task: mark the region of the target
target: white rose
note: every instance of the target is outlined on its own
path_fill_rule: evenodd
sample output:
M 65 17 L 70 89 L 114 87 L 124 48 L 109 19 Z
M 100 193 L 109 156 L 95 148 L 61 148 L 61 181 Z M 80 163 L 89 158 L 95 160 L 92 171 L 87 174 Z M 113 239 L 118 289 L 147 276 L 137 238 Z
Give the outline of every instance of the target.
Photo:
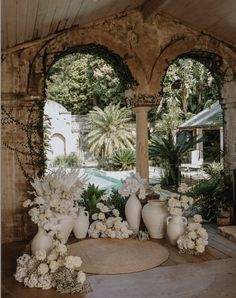
M 35 256 L 37 260 L 41 260 L 41 261 L 45 260 L 46 256 L 46 251 L 43 249 L 39 249 L 41 250 L 37 250 L 35 253 Z
M 201 225 L 198 223 L 189 223 L 188 226 L 188 230 L 191 231 L 197 231 L 200 227 L 201 229 Z
M 197 236 L 196 232 L 192 231 L 189 233 L 189 237 L 193 240 L 194 240 L 198 237 Z
M 72 269 L 76 268 L 79 268 L 81 266 L 82 262 L 81 258 L 77 256 L 67 256 L 65 259 L 65 264 L 66 268 L 74 270 Z
M 103 206 L 101 209 L 102 212 L 106 213 L 110 211 L 108 207 L 107 206 Z
M 105 217 L 104 213 L 101 213 L 101 211 L 98 215 L 98 219 L 100 220 L 104 220 L 105 218 Z
M 196 251 L 199 253 L 203 253 L 205 250 L 205 246 L 203 245 L 197 245 L 196 247 Z
M 201 215 L 197 214 L 195 216 L 194 214 L 193 221 L 196 223 L 201 223 L 202 221 L 203 220 Z
M 25 278 L 24 283 L 25 285 L 31 288 L 37 287 L 38 285 L 38 278 L 36 274 L 31 274 L 29 278 L 27 277 Z
M 46 274 L 49 270 L 49 268 L 47 264 L 45 263 L 41 263 L 38 268 L 38 273 L 42 275 Z
M 101 210 L 104 206 L 104 204 L 100 202 L 96 204 L 96 207 Z
M 114 216 L 119 217 L 119 213 L 120 214 L 118 209 L 113 209 L 112 212 Z
M 195 244 L 194 241 L 190 240 L 189 239 L 187 243 L 188 249 L 194 249 L 195 248 Z
M 31 205 L 31 201 L 32 200 L 28 199 L 27 200 L 23 202 L 23 207 L 26 208 L 30 206 Z
M 97 220 L 98 218 L 98 214 L 96 213 L 95 212 L 92 216 L 92 220 Z
M 54 261 L 51 261 L 49 267 L 52 272 L 55 272 L 59 267 L 59 266 L 58 262 Z
M 57 250 L 59 254 L 63 255 L 67 253 L 67 249 L 66 245 L 65 245 L 61 243 L 57 246 Z
M 85 282 L 86 278 L 86 274 L 84 273 L 85 272 L 79 271 L 77 275 L 77 282 L 81 284 L 83 284 Z
M 208 235 L 207 231 L 203 228 L 200 228 L 198 231 L 198 233 L 202 238 L 207 240 L 208 239 Z
M 182 209 L 180 208 L 169 208 L 169 211 L 171 215 L 175 215 L 180 216 L 182 215 Z
M 196 246 L 204 246 L 205 244 L 204 240 L 202 238 L 198 238 L 197 240 L 196 238 Z

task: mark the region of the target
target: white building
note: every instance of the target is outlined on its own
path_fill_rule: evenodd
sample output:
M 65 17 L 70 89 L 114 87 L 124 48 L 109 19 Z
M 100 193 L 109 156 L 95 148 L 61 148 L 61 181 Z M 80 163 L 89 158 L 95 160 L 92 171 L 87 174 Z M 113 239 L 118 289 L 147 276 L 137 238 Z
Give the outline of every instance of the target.
M 47 100 L 44 111 L 45 115 L 49 116 L 50 122 L 49 134 L 50 136 L 50 143 L 49 141 L 51 152 L 46 153 L 48 160 L 53 160 L 56 156 L 61 155 L 68 155 L 73 152 L 77 152 L 76 153 L 82 162 L 89 160 L 91 157 L 86 148 L 85 140 L 85 136 L 89 131 L 88 125 L 86 125 L 87 116 L 81 116 L 73 115 L 68 111 L 60 104 L 51 100 Z

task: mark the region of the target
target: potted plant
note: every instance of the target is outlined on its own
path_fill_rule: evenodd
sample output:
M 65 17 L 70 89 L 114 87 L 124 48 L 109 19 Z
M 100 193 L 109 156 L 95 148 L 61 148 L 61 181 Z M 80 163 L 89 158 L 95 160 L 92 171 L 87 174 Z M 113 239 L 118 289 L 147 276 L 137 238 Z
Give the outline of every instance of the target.
M 232 206 L 229 201 L 222 201 L 218 204 L 217 221 L 217 225 L 220 226 L 226 226 L 231 224 Z

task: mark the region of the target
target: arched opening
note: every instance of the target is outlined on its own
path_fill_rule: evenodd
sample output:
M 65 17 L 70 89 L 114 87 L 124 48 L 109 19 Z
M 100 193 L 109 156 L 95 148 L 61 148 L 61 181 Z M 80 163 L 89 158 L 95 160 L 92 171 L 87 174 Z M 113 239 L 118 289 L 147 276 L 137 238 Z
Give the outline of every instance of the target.
M 119 121 L 111 116 L 117 117 L 118 113 L 120 114 L 119 118 L 123 117 L 127 117 L 127 121 L 132 121 L 131 111 L 125 110 L 126 106 L 126 102 L 124 92 L 128 86 L 137 85 L 127 65 L 123 62 L 122 58 L 105 47 L 100 45 L 89 44 L 72 48 L 56 56 L 53 62 L 48 69 L 45 80 L 43 93 L 47 101 L 55 102 L 61 106 L 58 111 L 54 109 L 54 113 L 48 114 L 52 123 L 62 130 L 67 129 L 66 154 L 75 153 L 80 160 L 81 164 L 86 165 L 107 167 L 110 159 L 115 150 L 123 149 L 127 146 L 134 148 L 134 142 L 129 141 L 134 138 L 130 128 L 129 136 L 127 133 L 129 124 L 123 129 L 124 135 L 120 136 L 118 131 L 119 125 Z M 104 130 L 108 131 L 110 126 L 114 131 L 109 132 L 111 136 L 117 134 L 117 139 L 109 144 L 109 138 L 106 138 L 102 135 L 94 140 L 92 133 L 93 127 L 92 128 L 89 112 L 96 107 L 96 114 L 103 113 Z M 55 159 L 58 156 L 48 155 L 48 158 Z M 101 138 L 108 139 L 101 144 Z M 118 106 L 119 108 L 111 108 Z M 59 121 L 57 126 L 56 121 Z M 52 144 L 52 137 L 50 141 Z
M 193 191 L 192 195 L 197 198 L 202 197 L 201 203 L 197 206 L 202 210 L 204 217 L 210 221 L 215 219 L 219 209 L 229 209 L 232 205 L 232 184 L 233 170 L 235 167 L 235 159 L 230 139 L 235 141 L 235 136 L 233 137 L 231 132 L 232 118 L 230 121 L 230 113 L 228 109 L 234 108 L 231 102 L 235 83 L 235 81 L 230 68 L 220 56 L 212 52 L 197 50 L 192 50 L 173 56 L 173 59 L 167 60 L 165 75 L 163 75 L 161 95 L 165 97 L 166 79 L 170 66 L 177 61 L 182 61 L 188 59 L 199 62 L 206 67 L 214 80 L 215 90 L 211 95 L 216 95 L 215 98 L 218 102 L 201 111 L 204 107 L 198 99 L 191 98 L 191 109 L 200 107 L 200 113 L 187 121 L 183 124 L 178 123 L 178 111 L 181 115 L 178 105 L 168 107 L 172 109 L 173 115 L 172 119 L 178 127 L 178 132 L 181 128 L 187 131 L 190 127 L 194 135 L 197 134 L 197 138 L 203 137 L 202 141 L 195 144 L 196 148 L 191 153 L 191 165 L 195 159 L 198 168 L 200 168 L 199 162 L 201 161 L 208 179 L 202 182 L 197 181 L 197 186 L 193 187 Z M 176 76 L 175 81 L 170 84 L 172 90 L 181 90 L 182 81 Z M 182 103 L 182 107 L 185 113 L 189 112 L 186 100 Z M 177 160 L 183 162 L 180 157 L 181 153 L 176 155 L 176 159 L 168 161 L 174 164 Z M 173 138 L 173 148 L 178 142 L 178 133 Z M 214 161 L 218 162 L 222 161 L 224 168 L 214 164 L 211 163 Z M 182 143 L 178 149 L 183 151 L 183 147 L 188 145 Z M 191 73 L 186 73 L 187 76 L 191 79 Z M 182 131 L 179 138 L 183 141 L 182 135 Z M 202 148 L 205 147 L 205 152 Z

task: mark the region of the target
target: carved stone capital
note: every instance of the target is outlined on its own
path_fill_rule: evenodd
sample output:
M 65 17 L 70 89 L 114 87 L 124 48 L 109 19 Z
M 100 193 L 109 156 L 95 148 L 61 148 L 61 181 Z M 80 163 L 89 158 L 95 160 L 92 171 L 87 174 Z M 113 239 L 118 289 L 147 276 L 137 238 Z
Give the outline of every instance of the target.
M 134 94 L 132 97 L 128 98 L 126 98 L 126 101 L 128 108 L 143 107 L 151 107 L 158 106 L 160 101 L 160 99 L 158 96 L 145 94 Z

